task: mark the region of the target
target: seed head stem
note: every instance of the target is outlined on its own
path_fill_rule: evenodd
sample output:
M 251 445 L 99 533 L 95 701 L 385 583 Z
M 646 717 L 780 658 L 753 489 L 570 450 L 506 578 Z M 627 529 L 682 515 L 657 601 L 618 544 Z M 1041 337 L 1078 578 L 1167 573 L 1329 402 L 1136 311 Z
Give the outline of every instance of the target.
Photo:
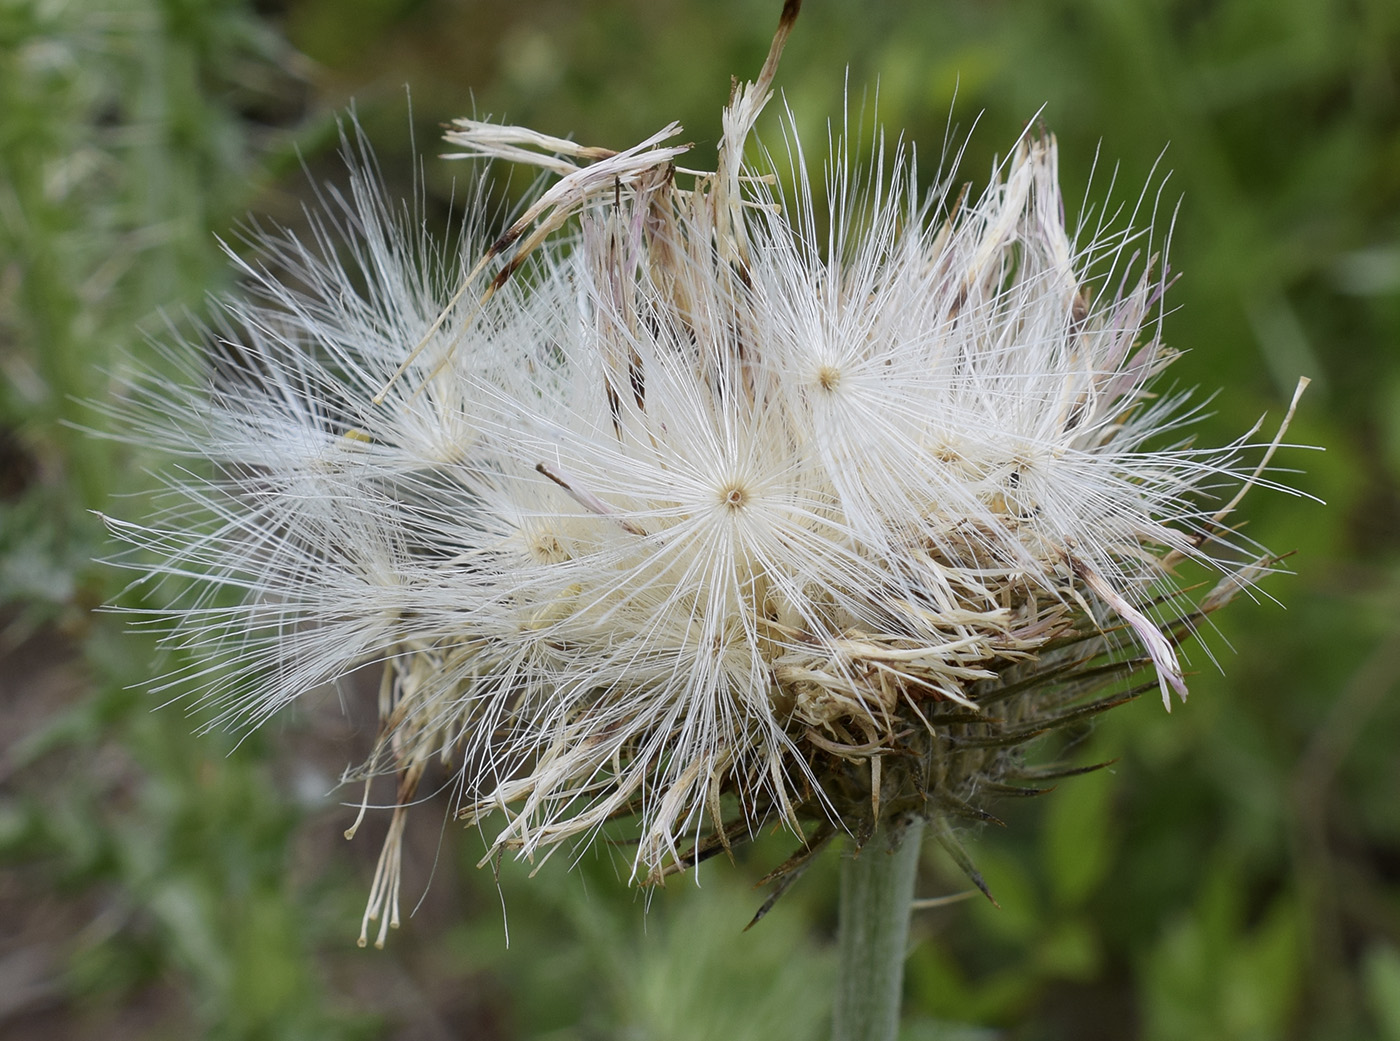
M 917 818 L 887 826 L 854 855 L 842 858 L 838 934 L 839 963 L 833 1022 L 833 1041 L 893 1041 L 897 1034 L 900 1017 L 903 971 L 908 938 L 909 918 L 924 826 L 924 820 Z

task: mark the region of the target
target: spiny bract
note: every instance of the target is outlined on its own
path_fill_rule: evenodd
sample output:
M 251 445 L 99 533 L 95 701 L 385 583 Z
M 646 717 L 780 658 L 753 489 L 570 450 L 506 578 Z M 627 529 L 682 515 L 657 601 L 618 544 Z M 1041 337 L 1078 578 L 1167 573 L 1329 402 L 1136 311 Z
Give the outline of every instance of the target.
M 1130 229 L 1066 230 L 1053 138 L 1029 133 L 978 199 L 917 191 L 912 161 L 852 163 L 843 144 L 833 148 L 823 206 L 791 137 L 798 183 L 786 193 L 743 159 L 745 141 L 767 99 L 788 19 L 759 78 L 731 97 L 715 173 L 678 171 L 675 125 L 622 153 L 464 119 L 447 135 L 463 155 L 534 164 L 557 178 L 494 244 L 470 226 L 456 249 L 441 248 L 386 202 L 366 160 L 309 236 L 262 235 L 263 264 L 239 261 L 250 291 L 225 302 L 208 350 L 173 350 L 188 379 L 152 372 L 121 407 L 130 437 L 196 460 L 168 472 L 169 510 L 143 523 L 110 522 L 150 580 L 191 580 L 164 614 L 225 722 L 255 725 L 303 694 L 373 661 L 384 665 L 379 746 L 355 777 L 395 774 L 405 804 L 434 757 L 459 770 L 462 818 L 504 815 L 493 847 L 535 857 L 624 815 L 639 821 L 634 871 L 652 881 L 775 820 L 806 829 L 809 848 L 839 829 L 864 837 L 894 815 L 981 816 L 971 801 L 1029 777 L 1016 749 L 1037 733 L 1119 702 L 1133 690 L 1087 701 L 1087 694 L 1151 661 L 1164 693 L 1186 693 L 1174 647 L 1196 619 L 1249 577 L 1234 570 L 1206 603 L 1172 614 L 1168 568 L 1181 557 L 1204 558 L 1225 512 L 1211 490 L 1254 481 L 1239 460 L 1244 441 L 1214 451 L 1155 444 L 1188 416 L 1183 401 L 1148 389 L 1172 356 L 1159 340 L 1158 302 L 1165 283 L 1148 236 Z M 395 812 L 366 918 L 396 925 L 403 808 Z

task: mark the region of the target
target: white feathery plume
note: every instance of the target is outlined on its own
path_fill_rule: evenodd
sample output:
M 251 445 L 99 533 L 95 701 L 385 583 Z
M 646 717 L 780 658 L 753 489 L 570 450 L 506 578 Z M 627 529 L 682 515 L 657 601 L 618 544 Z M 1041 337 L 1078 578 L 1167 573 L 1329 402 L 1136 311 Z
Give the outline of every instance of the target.
M 786 190 L 744 160 L 744 144 L 768 99 L 794 2 L 758 80 L 737 88 L 724 115 L 718 171 L 678 185 L 675 123 L 630 150 L 588 148 L 529 130 L 461 119 L 447 135 L 458 156 L 527 163 L 556 178 L 494 242 L 470 223 L 453 249 L 431 243 L 409 214 L 392 211 L 366 161 L 303 240 L 260 233 L 261 262 L 238 261 L 249 290 L 227 302 L 205 352 L 170 349 L 188 379 L 138 378 L 121 413 L 129 436 L 192 460 L 166 474 L 170 506 L 142 523 L 109 522 L 143 575 L 184 588 L 158 614 L 222 722 L 255 726 L 299 696 L 371 662 L 383 663 L 381 740 L 356 779 L 396 774 L 399 798 L 360 937 L 397 925 L 404 810 L 433 759 L 459 772 L 460 815 L 470 823 L 503 814 L 492 848 L 538 858 L 623 816 L 637 820 L 636 874 L 652 882 L 778 819 L 817 843 L 838 829 L 866 837 L 892 813 L 978 817 L 969 798 L 1028 776 L 1015 750 L 1036 734 L 1124 699 L 1083 700 L 1087 693 L 1151 660 L 1164 698 L 1187 691 L 1175 648 L 1200 615 L 1173 608 L 1170 565 L 1183 557 L 1212 562 L 1225 512 L 1210 508 L 1219 487 L 1260 482 L 1241 462 L 1245 439 L 1216 450 L 1158 442 L 1191 417 L 1183 397 L 1155 397 L 1154 381 L 1171 360 L 1156 317 L 1166 278 L 1145 231 L 1067 228 L 1053 137 L 1028 133 L 978 198 L 920 193 L 905 154 L 861 168 L 836 149 L 823 210 L 796 140 L 797 184 Z M 1242 557 L 1204 606 L 1212 611 L 1269 565 Z

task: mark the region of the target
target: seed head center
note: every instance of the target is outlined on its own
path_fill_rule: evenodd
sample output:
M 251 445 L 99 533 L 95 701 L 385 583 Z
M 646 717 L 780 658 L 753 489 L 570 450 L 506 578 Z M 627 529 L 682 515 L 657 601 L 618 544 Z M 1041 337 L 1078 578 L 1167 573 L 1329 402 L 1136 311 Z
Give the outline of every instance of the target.
M 737 484 L 730 484 L 721 492 L 721 500 L 730 510 L 736 510 L 745 506 L 749 499 L 749 494 L 743 487 Z
M 817 375 L 817 382 L 822 389 L 829 392 L 835 390 L 841 379 L 841 370 L 835 365 L 827 363 L 820 366 Z

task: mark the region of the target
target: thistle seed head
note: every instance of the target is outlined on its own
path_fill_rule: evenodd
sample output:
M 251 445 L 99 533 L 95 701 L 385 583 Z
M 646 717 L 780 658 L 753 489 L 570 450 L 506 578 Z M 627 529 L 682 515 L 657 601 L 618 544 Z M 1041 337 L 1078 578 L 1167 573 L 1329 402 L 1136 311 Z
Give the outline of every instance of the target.
M 490 848 L 538 859 L 623 817 L 636 821 L 635 878 L 653 882 L 777 821 L 815 845 L 840 830 L 862 839 L 891 817 L 988 820 L 980 800 L 1054 774 L 1023 764 L 1025 743 L 1155 687 L 1186 696 L 1176 648 L 1199 620 L 1267 566 L 1227 535 L 1218 492 L 1259 481 L 1242 461 L 1247 438 L 1214 450 L 1193 447 L 1174 433 L 1192 414 L 1186 399 L 1152 389 L 1174 353 L 1162 343 L 1159 304 L 1167 279 L 1150 229 L 1066 225 L 1053 137 L 1028 131 L 979 197 L 920 191 L 907 154 L 853 161 L 840 143 L 824 189 L 811 182 L 795 135 L 796 183 L 781 190 L 766 165 L 745 162 L 745 141 L 767 101 L 789 17 L 761 74 L 730 98 L 715 172 L 683 173 L 675 124 L 625 151 L 589 148 L 529 130 L 460 119 L 446 136 L 459 155 L 533 165 L 553 179 L 494 242 L 469 226 L 458 251 L 446 251 L 388 203 L 365 163 L 304 240 L 270 233 L 259 239 L 264 261 L 239 261 L 249 292 L 227 301 L 207 351 L 172 349 L 189 379 L 138 378 L 123 413 L 131 436 L 194 460 L 168 472 L 169 509 L 140 523 L 110 521 L 150 580 L 189 583 L 165 615 L 223 722 L 256 725 L 303 694 L 371 662 L 382 663 L 381 733 L 371 758 L 348 779 L 397 775 L 399 798 L 365 920 L 396 925 L 404 810 L 433 759 L 458 772 L 462 820 L 502 816 Z M 1171 566 L 1188 557 L 1222 569 L 1222 585 L 1196 609 L 1176 594 Z

